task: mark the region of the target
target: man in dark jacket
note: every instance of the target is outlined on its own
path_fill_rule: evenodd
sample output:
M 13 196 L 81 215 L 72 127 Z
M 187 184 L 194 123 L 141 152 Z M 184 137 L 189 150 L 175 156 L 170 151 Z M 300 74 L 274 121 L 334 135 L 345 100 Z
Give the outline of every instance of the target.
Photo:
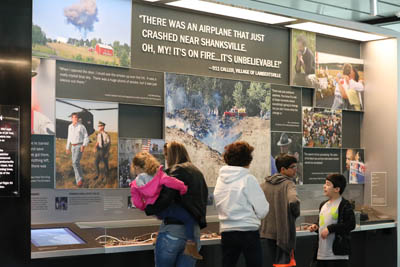
M 347 267 L 351 251 L 350 242 L 350 233 L 355 227 L 355 217 L 353 209 L 349 201 L 348 201 L 341 196 L 346 186 L 346 178 L 340 174 L 331 174 L 326 178 L 326 182 L 323 187 L 324 193 L 329 199 L 320 204 L 319 224 L 312 224 L 309 228 L 310 231 L 319 231 L 319 239 L 317 257 L 317 267 Z
M 305 35 L 299 35 L 296 39 L 297 49 L 295 69 L 294 85 L 305 86 L 311 86 L 310 79 L 309 81 L 308 75 L 315 74 L 315 61 L 314 54 L 307 45 L 307 41 Z

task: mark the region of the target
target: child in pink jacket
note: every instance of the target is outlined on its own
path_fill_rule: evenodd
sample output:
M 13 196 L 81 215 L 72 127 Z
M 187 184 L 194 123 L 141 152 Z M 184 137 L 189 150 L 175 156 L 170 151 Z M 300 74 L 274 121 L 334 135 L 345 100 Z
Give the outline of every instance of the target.
M 163 171 L 163 166 L 159 164 L 156 158 L 147 152 L 140 152 L 134 156 L 132 164 L 137 175 L 136 179 L 130 184 L 132 200 L 134 205 L 141 210 L 144 210 L 148 204 L 154 204 L 159 196 L 163 185 L 164 186 L 179 191 L 181 195 L 185 194 L 187 191 L 187 186 L 181 181 L 173 177 L 166 175 Z M 202 256 L 198 253 L 195 241 L 194 240 L 194 228 L 195 220 L 188 211 L 179 205 L 172 203 L 169 207 L 161 211 L 157 216 L 159 219 L 170 218 L 180 221 L 184 224 L 187 238 L 188 237 L 185 248 L 184 253 L 191 256 L 196 259 L 202 259 Z

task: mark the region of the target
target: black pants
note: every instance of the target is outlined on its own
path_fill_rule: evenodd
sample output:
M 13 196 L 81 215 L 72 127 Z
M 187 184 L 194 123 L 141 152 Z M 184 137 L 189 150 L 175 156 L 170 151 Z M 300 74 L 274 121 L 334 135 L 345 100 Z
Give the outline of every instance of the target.
M 223 267 L 235 267 L 241 253 L 243 253 L 245 258 L 246 264 L 247 267 L 262 267 L 262 252 L 259 234 L 259 231 L 232 231 L 230 232 L 222 232 L 221 236 L 221 240 L 223 259 Z
M 348 267 L 348 260 L 317 260 L 317 267 Z
M 272 263 L 275 264 L 288 264 L 290 261 L 290 254 L 288 253 L 284 250 L 277 246 L 277 241 L 272 239 L 266 239 L 267 248 L 272 259 Z

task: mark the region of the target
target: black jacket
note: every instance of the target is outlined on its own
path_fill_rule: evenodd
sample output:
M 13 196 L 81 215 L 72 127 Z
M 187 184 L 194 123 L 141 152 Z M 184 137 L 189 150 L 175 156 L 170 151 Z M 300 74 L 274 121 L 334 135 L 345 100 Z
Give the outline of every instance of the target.
M 159 196 L 155 203 L 152 205 L 147 205 L 145 211 L 147 215 L 155 215 L 168 207 L 174 201 L 184 207 L 195 219 L 198 223 L 201 229 L 207 227 L 206 218 L 206 209 L 208 194 L 208 189 L 203 175 L 198 168 L 189 162 L 174 165 L 172 168 L 166 170 L 167 174 L 180 180 L 185 183 L 188 187 L 187 193 L 181 196 L 179 195 L 178 191 L 163 186 Z
M 349 201 L 343 198 L 339 205 L 338 210 L 338 223 L 327 226 L 329 233 L 335 233 L 335 239 L 333 245 L 333 253 L 336 255 L 351 255 L 350 237 L 350 233 L 355 227 L 355 217 L 353 209 Z M 320 212 L 323 206 L 328 200 L 321 203 L 319 208 Z
M 306 75 L 313 74 L 315 74 L 315 59 L 313 54 L 309 48 L 307 46 L 306 51 L 303 55 L 304 67 L 305 68 L 304 71 Z M 295 69 L 296 73 L 300 73 L 302 70 L 301 71 L 301 66 L 298 60 L 298 57 L 296 57 L 296 62 Z

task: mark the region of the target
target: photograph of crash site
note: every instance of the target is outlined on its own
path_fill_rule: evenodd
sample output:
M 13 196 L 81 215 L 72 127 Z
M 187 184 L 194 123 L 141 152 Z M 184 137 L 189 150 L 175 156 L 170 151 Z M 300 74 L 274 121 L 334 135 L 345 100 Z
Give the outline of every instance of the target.
M 361 59 L 347 57 L 324 53 L 316 52 L 316 74 L 310 76 L 313 85 L 316 89 L 316 106 L 334 109 L 339 109 L 360 111 L 364 109 L 364 103 L 363 98 L 365 85 L 364 82 L 364 61 Z
M 246 141 L 255 148 L 253 155 L 253 160 L 250 166 L 250 171 L 261 182 L 270 171 L 270 159 L 269 155 L 270 147 L 270 84 L 265 83 L 231 80 L 206 77 L 172 74 L 166 73 L 166 142 L 175 141 L 183 143 L 187 149 L 192 161 L 203 173 L 209 187 L 215 186 L 219 170 L 224 164 L 222 155 L 225 146 L 236 141 Z
M 335 110 L 329 109 L 319 108 L 303 107 L 303 146 L 306 147 L 333 148 L 340 148 L 342 145 L 342 114 L 341 110 Z

